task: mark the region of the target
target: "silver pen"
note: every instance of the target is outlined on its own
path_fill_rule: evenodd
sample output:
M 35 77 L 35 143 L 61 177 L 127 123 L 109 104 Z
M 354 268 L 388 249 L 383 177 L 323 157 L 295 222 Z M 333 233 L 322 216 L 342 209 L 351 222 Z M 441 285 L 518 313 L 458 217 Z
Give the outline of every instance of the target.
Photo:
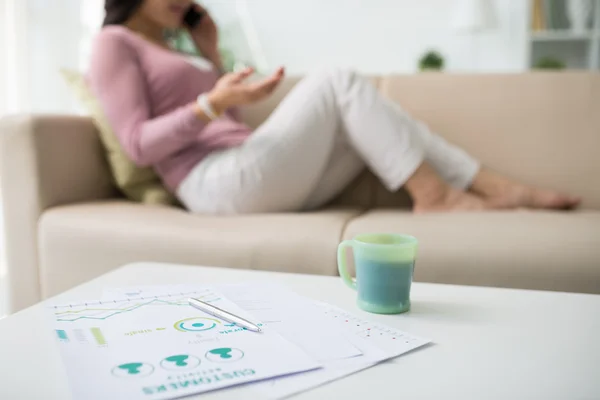
M 231 323 L 233 323 L 248 330 L 255 332 L 262 332 L 261 328 L 255 324 L 241 317 L 235 315 L 231 313 L 212 305 L 197 299 L 193 298 L 189 298 L 188 301 L 190 306 Z

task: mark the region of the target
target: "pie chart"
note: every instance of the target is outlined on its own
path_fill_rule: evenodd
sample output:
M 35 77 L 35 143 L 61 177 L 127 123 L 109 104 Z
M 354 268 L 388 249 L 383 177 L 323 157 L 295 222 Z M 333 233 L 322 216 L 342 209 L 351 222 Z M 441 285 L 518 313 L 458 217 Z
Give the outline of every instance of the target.
M 174 328 L 179 331 L 184 332 L 195 332 L 206 331 L 212 329 L 221 324 L 220 320 L 209 318 L 195 317 L 193 318 L 189 318 L 178 321 L 174 324 Z

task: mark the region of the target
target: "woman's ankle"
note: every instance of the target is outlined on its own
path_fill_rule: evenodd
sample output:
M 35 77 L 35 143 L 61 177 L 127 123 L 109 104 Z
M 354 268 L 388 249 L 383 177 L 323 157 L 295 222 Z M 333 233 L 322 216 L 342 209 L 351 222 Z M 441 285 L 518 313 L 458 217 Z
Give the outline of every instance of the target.
M 424 162 L 407 181 L 404 186 L 410 195 L 415 204 L 424 205 L 442 202 L 445 200 L 451 191 L 450 186 L 446 184 L 430 165 Z
M 475 176 L 469 189 L 472 192 L 485 197 L 494 197 L 503 195 L 509 185 L 510 181 L 506 178 L 484 167 L 483 166 Z

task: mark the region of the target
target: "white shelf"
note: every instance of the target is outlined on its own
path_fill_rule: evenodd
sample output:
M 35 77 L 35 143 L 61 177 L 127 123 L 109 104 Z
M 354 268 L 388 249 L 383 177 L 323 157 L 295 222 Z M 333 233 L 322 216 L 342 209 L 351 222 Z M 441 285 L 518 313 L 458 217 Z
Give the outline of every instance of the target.
M 534 69 L 538 61 L 546 57 L 554 59 L 562 63 L 569 69 L 579 69 L 596 70 L 600 69 L 600 0 L 593 0 L 594 8 L 589 27 L 586 31 L 578 32 L 570 29 L 571 24 L 568 16 L 567 0 L 541 0 L 544 11 L 544 18 L 547 25 L 556 29 L 539 30 L 532 30 L 533 22 L 533 14 L 536 0 L 528 0 L 529 6 L 526 18 L 527 28 L 527 69 Z
M 576 32 L 569 30 L 547 30 L 545 31 L 535 31 L 531 32 L 531 40 L 536 41 L 571 41 L 590 40 L 594 39 L 594 31 L 580 32 Z

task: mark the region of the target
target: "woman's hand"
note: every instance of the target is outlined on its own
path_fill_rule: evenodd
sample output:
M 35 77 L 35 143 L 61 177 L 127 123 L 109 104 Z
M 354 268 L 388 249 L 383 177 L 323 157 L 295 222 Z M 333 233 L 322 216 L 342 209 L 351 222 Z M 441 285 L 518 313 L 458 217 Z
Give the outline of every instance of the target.
M 257 82 L 249 83 L 244 82 L 253 72 L 253 68 L 247 68 L 239 72 L 231 73 L 222 76 L 208 96 L 208 99 L 214 109 L 220 114 L 230 107 L 250 104 L 262 100 L 270 95 L 276 88 L 284 76 L 284 69 L 280 68 L 269 77 Z
M 195 2 L 193 6 L 197 12 L 203 14 L 201 21 L 193 28 L 189 30 L 191 36 L 196 46 L 203 56 L 204 56 L 216 65 L 218 69 L 222 70 L 222 64 L 218 46 L 219 39 L 217 26 L 212 18 L 206 9 Z

